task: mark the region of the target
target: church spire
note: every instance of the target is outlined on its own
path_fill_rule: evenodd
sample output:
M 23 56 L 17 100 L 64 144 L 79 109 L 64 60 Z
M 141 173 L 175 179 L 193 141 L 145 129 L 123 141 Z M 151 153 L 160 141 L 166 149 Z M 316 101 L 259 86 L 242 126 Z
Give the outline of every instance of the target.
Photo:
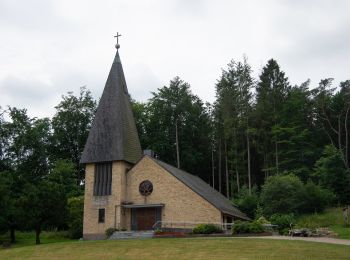
M 118 32 L 116 45 L 117 51 L 101 98 L 95 116 L 81 159 L 81 163 L 91 163 L 122 160 L 131 163 L 136 163 L 141 157 L 141 148 L 134 118 L 131 107 L 130 99 L 118 50 L 120 47 L 118 40 L 119 34 Z

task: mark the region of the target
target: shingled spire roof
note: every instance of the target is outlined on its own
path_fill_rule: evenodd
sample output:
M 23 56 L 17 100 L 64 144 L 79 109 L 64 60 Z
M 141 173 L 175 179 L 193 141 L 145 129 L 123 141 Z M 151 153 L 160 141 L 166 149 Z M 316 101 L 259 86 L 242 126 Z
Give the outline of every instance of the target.
M 131 163 L 136 163 L 141 157 L 142 153 L 138 135 L 131 107 L 129 95 L 119 54 L 117 50 L 105 87 L 97 109 L 93 123 L 82 155 L 81 164 L 121 160 Z

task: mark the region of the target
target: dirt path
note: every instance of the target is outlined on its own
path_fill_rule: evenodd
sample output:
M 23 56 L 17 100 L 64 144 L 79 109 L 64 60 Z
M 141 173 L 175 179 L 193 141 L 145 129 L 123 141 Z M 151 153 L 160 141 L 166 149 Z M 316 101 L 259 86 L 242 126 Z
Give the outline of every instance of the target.
M 253 238 L 268 239 L 287 240 L 298 240 L 314 242 L 328 243 L 333 244 L 350 245 L 350 240 L 345 239 L 341 239 L 325 237 L 300 237 L 282 236 L 262 236 L 260 237 L 245 237 L 248 238 Z

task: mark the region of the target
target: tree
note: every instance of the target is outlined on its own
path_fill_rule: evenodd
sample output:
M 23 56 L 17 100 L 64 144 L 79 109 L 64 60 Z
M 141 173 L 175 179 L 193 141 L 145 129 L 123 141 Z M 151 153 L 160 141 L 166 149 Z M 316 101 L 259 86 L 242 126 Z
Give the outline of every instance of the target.
M 19 197 L 20 195 L 18 187 L 16 184 L 19 182 L 14 179 L 16 177 L 12 174 L 14 173 L 9 171 L 0 172 L 0 213 L 1 211 L 0 218 L 0 230 L 10 230 L 10 240 L 12 244 L 16 241 L 15 232 L 16 229 L 19 228 L 22 222 L 25 218 L 25 214 L 24 210 L 20 207 L 19 202 Z
M 29 227 L 34 227 L 36 235 L 36 244 L 40 244 L 40 235 L 44 226 L 49 227 L 53 227 L 62 226 L 67 218 L 67 199 L 66 195 L 62 186 L 56 183 L 44 180 L 34 185 L 30 183 L 26 183 L 25 187 L 26 193 L 23 193 L 21 199 L 21 205 L 26 213 L 26 225 Z
M 3 172 L 0 177 L 3 185 L 0 189 L 4 191 L 0 204 L 6 206 L 2 214 L 2 221 L 11 232 L 11 239 L 14 243 L 15 237 L 15 229 L 21 228 L 26 229 L 35 228 L 36 231 L 37 243 L 40 243 L 40 235 L 43 225 L 48 226 L 54 226 L 63 225 L 66 213 L 66 206 L 67 202 L 66 195 L 68 188 L 69 178 L 68 174 L 62 178 L 62 173 L 68 173 L 56 164 L 51 176 L 50 171 L 49 151 L 51 134 L 50 120 L 46 118 L 42 119 L 32 118 L 28 117 L 25 109 L 9 108 L 7 112 L 11 121 L 5 123 L 4 126 L 8 143 L 4 152 L 4 156 L 8 162 L 8 167 L 10 170 Z
M 149 104 L 147 103 L 138 102 L 134 100 L 131 100 L 132 108 L 139 137 L 141 145 L 141 147 L 147 147 L 150 143 L 148 139 L 148 132 L 147 132 L 149 124 L 150 117 L 149 113 L 150 109 L 149 108 Z
M 280 162 L 279 161 L 279 140 L 277 134 L 271 130 L 281 124 L 281 111 L 283 110 L 283 106 L 290 89 L 288 79 L 283 71 L 281 71 L 279 65 L 275 60 L 271 59 L 264 68 L 259 78 L 259 81 L 256 90 L 256 114 L 258 134 L 259 149 L 263 159 L 263 171 L 265 171 L 268 177 L 270 172 L 279 173 Z
M 280 172 L 288 172 L 293 173 L 306 182 L 311 172 L 315 162 L 322 152 L 317 144 L 322 142 L 323 133 L 318 128 L 315 121 L 314 114 L 312 97 L 309 88 L 310 81 L 308 80 L 300 85 L 292 87 L 286 97 L 281 114 L 281 119 L 278 125 L 272 127 L 272 134 L 277 137 L 279 150 L 279 166 Z
M 336 93 L 336 88 L 332 87 L 332 78 L 322 79 L 319 85 L 320 86 L 313 91 L 315 106 L 315 113 L 331 144 L 339 150 L 343 163 L 346 169 L 349 169 L 349 131 L 348 127 L 349 123 L 350 103 L 350 80 L 345 81 L 340 83 L 339 89 Z
M 6 152 L 8 149 L 9 144 L 8 139 L 8 132 L 6 128 L 6 123 L 4 118 L 4 114 L 7 112 L 1 108 L 1 105 L 0 107 L 0 172 L 3 171 L 8 170 L 9 168 L 9 162 L 7 157 L 6 156 Z
M 56 113 L 52 119 L 52 126 L 53 130 L 51 151 L 52 159 L 50 160 L 55 161 L 61 159 L 65 159 L 74 162 L 77 185 L 80 186 L 84 179 L 84 171 L 83 167 L 80 163 L 80 157 L 87 139 L 88 135 L 96 109 L 96 103 L 93 99 L 90 92 L 85 87 L 81 87 L 79 96 L 75 96 L 71 91 L 66 96 L 62 96 L 62 100 L 56 107 Z
M 72 162 L 65 160 L 59 160 L 53 163 L 53 165 L 49 175 L 48 178 L 49 181 L 58 184 L 62 187 L 64 192 L 68 198 L 77 196 L 81 194 L 81 190 L 77 187 L 76 183 L 75 166 Z
M 173 165 L 177 165 L 177 154 L 176 147 L 178 145 L 181 164 L 181 168 L 196 175 L 200 176 L 208 181 L 210 177 L 210 162 L 211 150 L 209 134 L 210 132 L 210 124 L 208 112 L 202 101 L 196 96 L 191 93 L 189 84 L 185 82 L 178 77 L 176 77 L 170 81 L 169 86 L 165 86 L 159 89 L 156 93 L 152 93 L 153 97 L 149 101 L 147 105 L 147 123 L 145 130 L 147 137 L 140 139 L 147 143 L 141 143 L 144 148 L 154 150 L 160 159 Z M 135 113 L 137 123 L 141 121 L 138 117 L 138 113 Z M 176 127 L 178 131 L 178 142 L 176 142 Z
M 216 85 L 216 100 L 214 104 L 215 112 L 215 131 L 217 138 L 219 158 L 218 164 L 219 166 L 219 191 L 221 191 L 221 185 L 220 181 L 221 173 L 220 169 L 222 164 L 221 159 L 222 147 L 221 143 L 223 142 L 225 161 L 226 196 L 232 196 L 233 188 L 231 188 L 231 195 L 229 191 L 229 172 L 235 172 L 237 187 L 238 192 L 240 188 L 240 181 L 241 177 L 240 172 L 245 172 L 248 180 L 248 188 L 250 193 L 252 185 L 251 176 L 251 159 L 250 152 L 251 148 L 250 141 L 251 126 L 250 121 L 252 104 L 252 96 L 251 91 L 254 81 L 251 75 L 251 69 L 245 56 L 244 61 L 240 62 L 231 61 L 226 70 L 222 70 L 222 74 Z
M 341 153 L 332 145 L 329 145 L 325 147 L 322 157 L 316 162 L 315 167 L 314 177 L 316 181 L 322 186 L 332 191 L 336 195 L 337 199 L 340 204 L 345 205 L 350 203 L 350 175 L 349 170 L 346 169 L 344 165 Z
M 72 197 L 68 199 L 68 208 L 69 216 L 68 220 L 69 234 L 71 238 L 81 238 L 83 234 L 83 219 L 84 203 L 84 199 L 83 195 L 78 197 Z

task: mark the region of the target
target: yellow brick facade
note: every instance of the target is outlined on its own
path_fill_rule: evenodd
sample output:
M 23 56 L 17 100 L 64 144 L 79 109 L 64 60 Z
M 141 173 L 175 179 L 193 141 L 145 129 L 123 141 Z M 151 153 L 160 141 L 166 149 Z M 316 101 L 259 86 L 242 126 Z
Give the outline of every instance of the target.
M 114 162 L 112 168 L 112 194 L 109 196 L 103 196 L 99 197 L 93 196 L 94 174 L 94 164 L 90 164 L 86 165 L 86 174 L 84 209 L 84 238 L 96 238 L 103 237 L 106 229 L 112 227 L 131 229 L 131 210 L 122 208 L 122 203 L 125 202 L 135 204 L 164 204 L 161 215 L 161 221 L 176 223 L 183 222 L 222 222 L 222 214 L 219 210 L 187 186 L 160 166 L 150 158 L 146 156 L 129 171 L 130 165 L 124 162 Z M 139 192 L 139 185 L 143 180 L 148 180 L 152 182 L 153 186 L 153 192 L 148 196 L 142 196 Z M 105 208 L 105 223 L 98 223 L 98 208 Z
M 83 233 L 84 238 L 103 238 L 107 228 L 113 227 L 120 228 L 125 218 L 121 214 L 121 202 L 125 200 L 126 188 L 126 173 L 132 166 L 126 162 L 116 161 L 112 165 L 112 191 L 110 196 L 93 196 L 93 195 L 95 164 L 87 164 L 85 170 L 85 185 L 84 208 Z M 105 223 L 98 223 L 98 212 L 100 208 L 105 208 Z

